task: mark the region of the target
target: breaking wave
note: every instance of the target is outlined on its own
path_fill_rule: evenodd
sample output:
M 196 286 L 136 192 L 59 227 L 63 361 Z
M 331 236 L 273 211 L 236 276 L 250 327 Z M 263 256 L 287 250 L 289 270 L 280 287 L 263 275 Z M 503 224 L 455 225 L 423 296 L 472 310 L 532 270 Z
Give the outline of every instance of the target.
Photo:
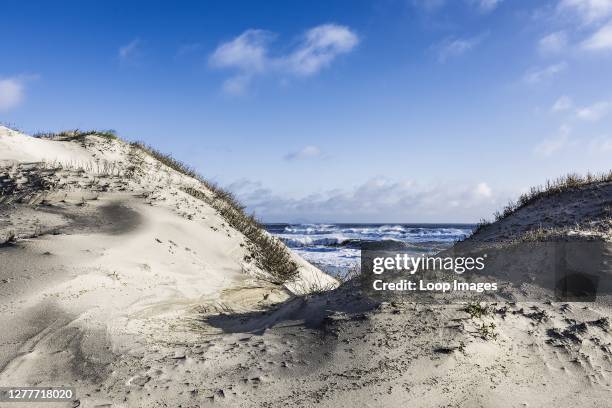
M 360 244 L 364 241 L 391 241 L 404 244 L 406 248 L 411 248 L 417 253 L 434 253 L 448 247 L 458 240 L 463 238 L 472 232 L 474 225 L 465 224 L 310 224 L 269 224 L 265 226 L 269 232 L 283 240 L 285 244 L 310 262 L 315 264 L 325 271 L 332 273 L 358 264 L 360 255 Z

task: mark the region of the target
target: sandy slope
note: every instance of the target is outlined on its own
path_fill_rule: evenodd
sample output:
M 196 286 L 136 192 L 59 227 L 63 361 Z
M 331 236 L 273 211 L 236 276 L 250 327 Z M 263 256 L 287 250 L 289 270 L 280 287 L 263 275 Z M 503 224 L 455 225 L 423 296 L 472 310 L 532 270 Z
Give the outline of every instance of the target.
M 193 342 L 199 335 L 192 326 L 204 315 L 221 311 L 240 312 L 258 310 L 269 304 L 284 300 L 317 284 L 332 285 L 336 282 L 295 255 L 295 260 L 300 266 L 298 279 L 285 287 L 268 283 L 262 270 L 248 257 L 252 255 L 244 236 L 232 228 L 212 207 L 180 190 L 185 186 L 206 190 L 198 181 L 171 170 L 147 155 L 137 152 L 125 143 L 91 136 L 79 143 L 36 139 L 0 127 L 0 187 L 3 192 L 0 205 L 0 242 L 12 240 L 0 248 L 0 325 L 3 329 L 0 342 L 0 385 L 67 384 L 77 382 L 81 391 L 98 388 L 127 356 L 145 356 L 162 345 L 173 351 L 176 343 Z M 94 406 L 96 401 L 83 398 L 83 406 Z M 135 374 L 126 374 L 120 381 L 127 384 Z
M 14 153 L 21 144 L 11 141 L 12 150 L 0 149 L 0 159 L 11 165 L 0 182 L 11 191 L 0 214 L 0 232 L 14 231 L 21 240 L 0 249 L 2 263 L 0 315 L 1 385 L 76 385 L 79 399 L 61 406 L 108 407 L 191 407 L 214 406 L 249 407 L 323 406 L 332 407 L 608 407 L 612 390 L 612 309 L 605 303 L 516 302 L 494 297 L 481 299 L 489 304 L 486 314 L 472 318 L 461 304 L 441 305 L 418 303 L 411 299 L 367 300 L 354 281 L 328 293 L 294 297 L 284 288 L 260 281 L 252 264 L 244 261 L 243 238 L 210 208 L 175 188 L 182 183 L 195 183 L 142 157 L 143 174 L 133 178 L 124 177 L 125 168 L 105 165 L 130 156 L 123 145 L 92 139 L 76 153 L 85 161 L 89 155 L 100 164 L 72 166 L 26 183 L 31 166 L 24 164 L 25 153 Z M 595 195 L 576 193 L 526 208 L 472 238 L 476 241 L 493 241 L 537 227 L 552 210 L 569 216 L 585 228 L 595 225 L 599 235 L 608 235 L 609 186 L 605 185 Z M 314 269 L 303 265 L 302 281 L 328 279 Z M 40 161 L 42 153 L 29 147 L 27 160 Z M 50 182 L 58 192 L 39 193 Z M 590 211 L 578 211 L 577 203 Z

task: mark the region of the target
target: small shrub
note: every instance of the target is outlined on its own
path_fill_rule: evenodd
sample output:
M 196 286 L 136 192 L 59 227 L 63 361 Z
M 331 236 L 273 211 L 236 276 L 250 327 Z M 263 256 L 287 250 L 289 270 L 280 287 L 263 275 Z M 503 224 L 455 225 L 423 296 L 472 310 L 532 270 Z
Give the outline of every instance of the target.
M 464 311 L 469 314 L 471 319 L 477 318 L 481 318 L 489 313 L 488 306 L 486 305 L 481 305 L 480 302 L 471 302 L 466 305 Z
M 496 325 L 493 323 L 488 324 L 482 323 L 480 327 L 477 330 L 478 334 L 480 335 L 482 339 L 487 340 L 491 339 L 492 340 L 496 340 L 498 336 L 498 335 L 495 331 Z

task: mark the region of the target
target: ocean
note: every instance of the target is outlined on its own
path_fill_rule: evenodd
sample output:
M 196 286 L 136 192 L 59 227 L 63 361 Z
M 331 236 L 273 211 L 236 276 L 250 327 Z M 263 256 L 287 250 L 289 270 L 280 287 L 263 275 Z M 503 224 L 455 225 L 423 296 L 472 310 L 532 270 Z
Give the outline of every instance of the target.
M 290 224 L 276 223 L 265 225 L 267 231 L 283 240 L 287 246 L 311 263 L 331 274 L 338 274 L 359 265 L 360 245 L 362 241 L 391 241 L 404 243 L 405 247 L 417 254 L 433 254 L 451 246 L 454 242 L 470 234 L 476 225 L 471 224 Z

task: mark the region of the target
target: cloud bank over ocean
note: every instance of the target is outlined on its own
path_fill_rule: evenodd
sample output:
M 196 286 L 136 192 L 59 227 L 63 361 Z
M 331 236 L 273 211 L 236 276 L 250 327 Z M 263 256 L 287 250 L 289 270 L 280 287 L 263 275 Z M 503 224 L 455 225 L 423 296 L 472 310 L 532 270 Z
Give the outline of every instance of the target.
M 484 182 L 462 186 L 448 184 L 430 185 L 410 180 L 399 181 L 379 176 L 354 187 L 339 188 L 297 198 L 290 198 L 275 193 L 260 183 L 244 179 L 227 186 L 230 190 L 256 214 L 267 222 L 365 222 L 400 222 L 408 219 L 412 222 L 471 222 L 484 207 L 491 212 L 507 200 L 506 192 L 495 192 Z

